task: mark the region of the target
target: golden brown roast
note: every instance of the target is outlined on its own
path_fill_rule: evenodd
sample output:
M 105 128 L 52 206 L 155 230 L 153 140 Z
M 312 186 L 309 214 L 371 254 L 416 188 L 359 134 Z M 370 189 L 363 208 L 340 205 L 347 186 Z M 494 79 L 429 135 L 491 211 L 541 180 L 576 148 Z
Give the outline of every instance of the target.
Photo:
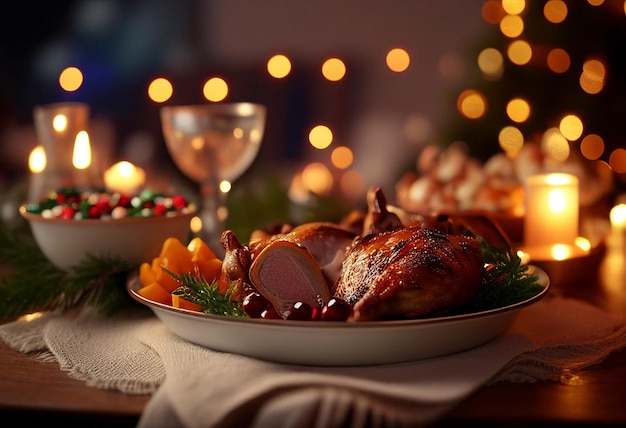
M 476 292 L 482 281 L 483 267 L 480 242 L 474 237 L 447 233 L 439 229 L 418 224 L 387 232 L 365 236 L 348 251 L 339 277 L 332 290 L 334 296 L 344 299 L 354 307 L 352 321 L 365 321 L 404 318 L 412 318 L 443 313 L 456 308 L 467 302 Z

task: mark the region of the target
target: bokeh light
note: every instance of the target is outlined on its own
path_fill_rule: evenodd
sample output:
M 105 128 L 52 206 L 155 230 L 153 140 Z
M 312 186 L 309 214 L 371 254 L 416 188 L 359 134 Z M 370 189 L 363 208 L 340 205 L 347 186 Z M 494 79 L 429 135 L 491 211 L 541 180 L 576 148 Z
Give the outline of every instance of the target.
M 331 192 L 333 185 L 333 178 L 331 173 L 324 163 L 314 162 L 305 167 L 302 172 L 302 182 L 305 188 L 318 195 L 326 195 Z
M 168 100 L 172 97 L 173 93 L 173 87 L 171 83 L 168 79 L 164 78 L 156 78 L 149 84 L 148 89 L 148 95 L 151 100 L 158 103 L 162 103 Z
M 613 151 L 610 155 L 609 160 L 609 164 L 614 171 L 619 174 L 623 174 L 626 173 L 626 149 L 622 148 L 618 148 Z
M 524 23 L 521 17 L 517 15 L 507 15 L 501 20 L 500 25 L 500 30 L 505 37 L 511 38 L 515 38 L 519 36 L 523 33 L 524 27 Z
M 557 24 L 562 22 L 566 19 L 568 12 L 567 5 L 561 0 L 550 0 L 545 3 L 543 11 L 545 17 L 549 22 Z
M 606 69 L 603 63 L 596 59 L 590 59 L 584 62 L 582 72 L 580 76 L 579 83 L 581 87 L 586 93 L 593 94 L 599 93 L 604 87 L 604 82 L 606 73 Z
M 202 91 L 204 96 L 208 101 L 217 102 L 224 100 L 228 94 L 229 90 L 228 85 L 225 80 L 219 77 L 214 77 L 207 80 L 203 87 Z
M 490 80 L 494 80 L 500 78 L 503 73 L 503 57 L 501 53 L 497 49 L 493 48 L 487 48 L 479 53 L 478 58 L 478 66 L 481 71 L 486 78 Z
M 333 140 L 333 134 L 329 127 L 322 125 L 317 125 L 311 129 L 309 133 L 309 142 L 311 146 L 317 149 L 324 149 L 330 146 Z
M 589 134 L 582 139 L 580 146 L 580 150 L 582 155 L 586 158 L 590 160 L 596 160 L 600 158 L 604 152 L 605 148 L 604 140 L 600 136 L 596 134 Z
M 501 0 L 488 0 L 483 3 L 481 10 L 481 16 L 486 23 L 493 24 L 498 24 L 507 13 L 503 8 Z
M 517 128 L 513 126 L 507 126 L 500 131 L 498 137 L 498 141 L 500 146 L 503 150 L 509 157 L 513 157 L 520 151 L 523 146 L 524 142 L 524 138 L 522 132 Z
M 78 90 L 82 86 L 83 80 L 83 75 L 81 71 L 76 67 L 66 67 L 60 74 L 59 79 L 59 83 L 62 89 L 66 91 L 71 92 Z
M 570 141 L 574 141 L 578 139 L 582 136 L 583 130 L 583 124 L 581 120 L 578 116 L 574 115 L 565 115 L 561 120 L 559 124 L 559 130 L 566 139 Z
M 487 101 L 485 97 L 480 91 L 469 89 L 462 92 L 457 99 L 457 109 L 462 115 L 470 119 L 477 119 L 481 117 L 486 113 L 487 107 Z
M 530 106 L 526 100 L 519 98 L 515 98 L 508 102 L 506 107 L 506 111 L 509 118 L 515 122 L 520 123 L 527 121 L 530 115 Z
M 394 48 L 389 51 L 386 56 L 386 63 L 390 70 L 396 72 L 402 72 L 408 69 L 410 62 L 410 57 L 407 51 L 401 48 Z
M 222 193 L 226 194 L 230 192 L 232 188 L 232 185 L 230 181 L 226 180 L 221 180 L 219 183 L 219 188 Z
M 526 64 L 531 60 L 532 56 L 532 48 L 529 43 L 523 40 L 514 40 L 509 46 L 507 50 L 507 56 L 511 62 L 517 65 L 522 65 Z
M 352 150 L 345 146 L 338 146 L 332 150 L 331 155 L 331 161 L 334 166 L 339 169 L 347 169 L 352 165 L 354 156 Z
M 322 74 L 327 80 L 332 81 L 338 81 L 344 78 L 346 74 L 346 65 L 341 59 L 337 58 L 330 58 L 325 60 L 322 66 Z
M 523 12 L 525 8 L 526 4 L 526 0 L 502 0 L 502 7 L 505 12 L 511 15 L 517 15 Z
M 268 60 L 267 65 L 267 70 L 270 75 L 275 78 L 280 79 L 284 78 L 290 74 L 292 66 L 290 61 L 288 57 L 282 54 L 278 54 L 273 56 Z
M 565 137 L 561 133 L 558 128 L 550 128 L 544 133 L 541 144 L 541 150 L 547 155 L 558 161 L 564 161 L 570 156 L 570 148 L 569 143 Z
M 550 70 L 556 73 L 563 73 L 567 71 L 570 67 L 571 63 L 570 55 L 564 49 L 556 48 L 551 50 L 548 54 L 547 59 L 547 64 Z

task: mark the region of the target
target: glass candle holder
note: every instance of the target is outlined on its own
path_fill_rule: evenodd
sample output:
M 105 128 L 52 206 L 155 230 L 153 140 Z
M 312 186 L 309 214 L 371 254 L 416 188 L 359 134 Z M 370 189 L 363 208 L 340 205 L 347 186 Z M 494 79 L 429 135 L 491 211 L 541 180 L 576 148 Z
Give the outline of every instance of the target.
M 82 159 L 81 164 L 77 166 L 77 160 L 75 150 L 78 146 L 77 136 L 81 147 L 85 148 L 84 138 L 88 138 L 87 133 L 90 114 L 89 104 L 77 102 L 62 102 L 36 106 L 33 111 L 35 131 L 44 150 L 46 159 L 43 174 L 43 183 L 44 193 L 63 187 L 76 187 L 81 184 L 86 185 L 85 181 L 86 173 L 80 170 L 91 162 L 88 139 L 86 143 L 87 153 L 82 153 L 83 157 L 88 155 L 89 159 Z
M 578 178 L 570 174 L 556 173 L 536 175 L 527 178 L 525 192 L 524 242 L 525 246 L 534 247 L 552 246 L 556 244 L 574 245 L 579 231 L 579 199 Z

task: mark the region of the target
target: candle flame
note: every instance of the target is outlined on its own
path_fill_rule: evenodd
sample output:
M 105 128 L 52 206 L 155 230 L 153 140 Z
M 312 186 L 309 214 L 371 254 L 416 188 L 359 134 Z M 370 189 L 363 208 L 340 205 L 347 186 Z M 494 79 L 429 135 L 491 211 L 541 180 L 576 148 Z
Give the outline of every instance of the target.
M 562 244 L 557 244 L 553 245 L 551 250 L 552 254 L 552 258 L 555 260 L 564 260 L 570 257 L 572 253 L 572 250 L 570 246 Z
M 29 168 L 32 173 L 41 173 L 45 169 L 47 160 L 46 161 L 46 156 L 44 148 L 40 145 L 32 150 L 29 156 Z
M 127 161 L 120 161 L 118 165 L 118 169 L 119 173 L 121 176 L 126 178 L 130 177 L 134 174 L 136 170 L 135 166 L 131 163 Z
M 85 131 L 80 131 L 76 136 L 74 148 L 72 161 L 75 168 L 80 169 L 84 169 L 88 168 L 91 163 L 91 151 L 88 133 Z
M 615 226 L 619 226 L 623 227 L 626 226 L 626 204 L 617 204 L 611 209 L 610 214 L 610 218 L 611 224 Z
M 565 209 L 566 203 L 566 199 L 565 195 L 563 191 L 558 189 L 555 189 L 550 192 L 548 196 L 548 203 L 549 207 L 552 212 L 557 213 L 561 212 Z
M 572 175 L 564 173 L 551 173 L 546 176 L 546 180 L 547 184 L 554 186 L 571 184 L 575 179 Z
M 576 247 L 577 247 L 586 252 L 589 252 L 591 249 L 591 243 L 587 238 L 580 236 L 576 238 L 575 243 Z
M 58 114 L 53 118 L 52 125 L 54 129 L 54 130 L 58 132 L 62 132 L 66 130 L 68 124 L 68 120 L 66 115 L 64 114 Z

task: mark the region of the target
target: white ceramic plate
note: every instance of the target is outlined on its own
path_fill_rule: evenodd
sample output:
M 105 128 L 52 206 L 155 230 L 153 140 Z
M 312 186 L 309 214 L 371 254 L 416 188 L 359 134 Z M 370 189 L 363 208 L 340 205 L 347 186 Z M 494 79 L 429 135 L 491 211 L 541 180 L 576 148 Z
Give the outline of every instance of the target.
M 146 299 L 137 293 L 140 284 L 136 275 L 130 277 L 127 288 L 133 298 L 151 308 L 158 318 L 175 334 L 191 342 L 214 350 L 244 355 L 270 361 L 303 365 L 336 366 L 376 365 L 411 361 L 446 355 L 470 349 L 485 343 L 500 335 L 511 325 L 520 309 L 536 302 L 547 294 L 549 287 L 549 279 L 546 272 L 532 265 L 529 272 L 537 275 L 544 289 L 531 299 L 509 306 L 477 313 L 426 319 L 353 323 L 342 322 L 268 320 L 219 316 L 175 308 Z

